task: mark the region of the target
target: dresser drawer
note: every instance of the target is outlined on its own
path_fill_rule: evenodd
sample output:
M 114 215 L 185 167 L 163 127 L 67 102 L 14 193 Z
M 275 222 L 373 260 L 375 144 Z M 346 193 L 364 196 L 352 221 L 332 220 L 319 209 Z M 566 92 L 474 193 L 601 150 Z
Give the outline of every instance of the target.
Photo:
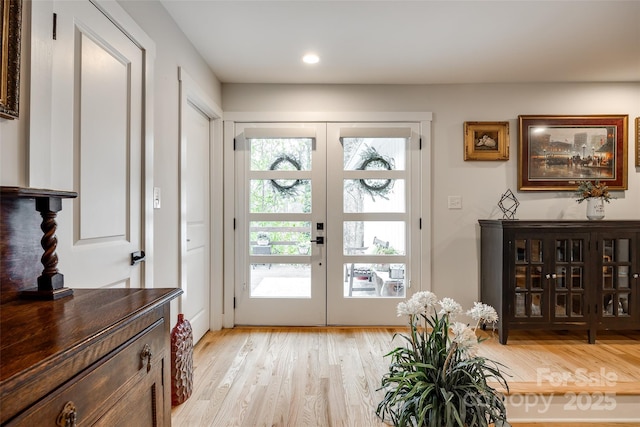
M 76 425 L 93 425 L 106 413 L 114 413 L 114 406 L 125 404 L 123 396 L 130 395 L 131 390 L 151 381 L 154 387 L 161 387 L 162 372 L 166 354 L 166 342 L 164 319 L 160 319 L 106 356 L 74 377 L 68 382 L 38 402 L 6 425 L 13 426 L 47 426 L 66 425 L 57 423 L 58 419 L 63 411 L 74 412 Z M 153 396 L 153 410 L 162 412 L 163 398 L 163 390 L 156 390 Z M 150 414 L 150 419 L 157 420 L 158 414 Z M 155 380 L 151 378 L 160 378 L 159 386 Z

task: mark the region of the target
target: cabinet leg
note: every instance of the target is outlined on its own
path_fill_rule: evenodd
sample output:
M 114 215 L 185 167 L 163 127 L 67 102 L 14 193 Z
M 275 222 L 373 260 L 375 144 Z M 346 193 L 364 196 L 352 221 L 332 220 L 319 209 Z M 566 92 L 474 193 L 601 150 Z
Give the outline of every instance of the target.
M 500 327 L 499 330 L 499 340 L 500 344 L 505 345 L 507 344 L 508 336 L 508 329 L 503 327 Z
M 589 329 L 588 332 L 588 340 L 589 344 L 595 344 L 596 340 L 596 330 L 594 329 Z

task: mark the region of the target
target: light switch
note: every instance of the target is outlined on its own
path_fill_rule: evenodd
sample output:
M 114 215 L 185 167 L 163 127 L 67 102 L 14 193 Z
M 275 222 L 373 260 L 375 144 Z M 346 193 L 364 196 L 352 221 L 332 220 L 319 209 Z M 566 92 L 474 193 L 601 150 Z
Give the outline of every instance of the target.
M 154 209 L 160 209 L 161 207 L 161 189 L 158 187 L 154 187 L 153 190 L 153 205 Z
M 462 196 L 448 196 L 448 209 L 462 209 Z

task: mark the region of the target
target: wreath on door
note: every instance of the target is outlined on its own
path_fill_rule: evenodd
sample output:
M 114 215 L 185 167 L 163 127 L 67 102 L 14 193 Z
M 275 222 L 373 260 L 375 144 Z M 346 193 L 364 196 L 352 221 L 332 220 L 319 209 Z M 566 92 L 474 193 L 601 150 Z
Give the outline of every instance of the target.
M 392 158 L 379 154 L 375 148 L 367 146 L 361 155 L 361 163 L 355 170 L 394 170 L 394 162 Z M 395 180 L 391 179 L 362 178 L 358 180 L 361 189 L 364 193 L 369 194 L 375 201 L 375 197 L 378 196 L 388 199 L 387 195 L 392 191 Z
M 303 182 L 299 179 L 292 180 L 274 179 L 270 180 L 273 190 L 284 196 L 292 196 L 297 194 L 297 187 Z M 291 168 L 281 169 L 281 166 L 285 166 L 288 164 L 297 170 L 301 170 L 301 165 L 299 161 L 290 155 L 284 154 L 280 154 L 268 168 L 273 171 L 278 170 L 289 170 Z

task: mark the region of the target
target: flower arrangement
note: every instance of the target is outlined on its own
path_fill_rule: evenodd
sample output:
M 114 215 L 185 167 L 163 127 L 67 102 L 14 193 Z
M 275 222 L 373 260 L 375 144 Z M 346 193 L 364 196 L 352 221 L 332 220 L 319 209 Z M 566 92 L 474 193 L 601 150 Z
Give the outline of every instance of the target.
M 488 380 L 493 380 L 508 390 L 508 385 L 502 374 L 498 363 L 477 355 L 477 345 L 484 340 L 476 336 L 477 327 L 489 323 L 494 324 L 499 320 L 495 308 L 478 302 L 466 313 L 477 322 L 474 327 L 455 321 L 455 317 L 463 312 L 462 307 L 453 299 L 447 297 L 439 301 L 434 293 L 424 291 L 415 293 L 408 301 L 399 302 L 397 309 L 398 316 L 407 316 L 409 320 L 409 335 L 395 334 L 406 341 L 405 345 L 396 348 L 385 356 L 392 356 L 389 371 L 383 376 L 381 390 L 385 390 L 384 398 L 377 407 L 376 413 L 381 419 L 392 422 L 394 426 L 465 427 L 485 427 L 492 423 L 501 422 L 506 426 L 506 409 L 503 402 L 503 395 L 488 384 Z
M 610 203 L 610 199 L 614 198 L 610 194 L 607 186 L 603 183 L 598 180 L 595 181 L 595 184 L 588 180 L 586 181 L 581 181 L 575 193 L 575 197 L 579 197 L 575 200 L 579 203 L 587 199 L 592 198 L 601 198 L 608 203 Z

